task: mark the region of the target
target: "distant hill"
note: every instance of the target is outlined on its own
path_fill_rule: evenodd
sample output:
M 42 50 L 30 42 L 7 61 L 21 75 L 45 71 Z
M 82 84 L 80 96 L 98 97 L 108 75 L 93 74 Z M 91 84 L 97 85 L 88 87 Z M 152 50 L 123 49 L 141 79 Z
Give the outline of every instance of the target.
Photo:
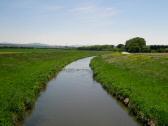
M 6 42 L 0 42 L 0 48 L 4 47 L 8 48 L 6 47 L 11 48 L 75 48 L 72 46 L 62 46 L 50 45 L 38 43 L 34 43 L 24 44 L 10 43 Z
M 18 47 L 22 48 L 20 47 L 31 48 L 45 48 L 49 47 L 49 45 L 38 43 L 22 44 L 10 43 L 6 42 L 2 42 L 1 44 L 0 42 L 0 47 L 16 47 L 20 48 Z

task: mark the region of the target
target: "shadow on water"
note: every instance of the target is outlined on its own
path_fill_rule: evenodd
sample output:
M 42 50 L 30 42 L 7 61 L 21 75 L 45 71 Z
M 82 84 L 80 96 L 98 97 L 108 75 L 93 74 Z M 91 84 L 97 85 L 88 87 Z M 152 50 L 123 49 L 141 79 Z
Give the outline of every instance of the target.
M 78 60 L 68 65 L 58 74 L 56 78 L 53 79 L 49 82 L 45 91 L 41 92 L 39 97 L 35 105 L 33 110 L 28 114 L 25 120 L 22 125 L 25 126 L 139 126 L 139 124 L 135 121 L 133 117 L 129 116 L 127 110 L 110 95 L 102 88 L 102 86 L 93 79 L 93 73 L 89 66 L 90 61 L 93 57 L 85 58 L 84 59 Z

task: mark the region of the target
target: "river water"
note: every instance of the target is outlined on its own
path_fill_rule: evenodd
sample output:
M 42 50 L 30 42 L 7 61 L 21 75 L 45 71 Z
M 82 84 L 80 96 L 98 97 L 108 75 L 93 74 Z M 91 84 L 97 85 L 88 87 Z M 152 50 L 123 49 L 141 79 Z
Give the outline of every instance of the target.
M 25 120 L 23 125 L 26 126 L 138 126 L 138 124 L 128 113 L 121 105 L 102 88 L 100 84 L 96 82 L 93 78 L 93 73 L 89 66 L 90 61 L 91 57 L 75 61 L 68 65 L 53 79 L 48 83 L 47 88 L 44 92 L 42 92 L 36 103 L 34 108 L 32 112 Z

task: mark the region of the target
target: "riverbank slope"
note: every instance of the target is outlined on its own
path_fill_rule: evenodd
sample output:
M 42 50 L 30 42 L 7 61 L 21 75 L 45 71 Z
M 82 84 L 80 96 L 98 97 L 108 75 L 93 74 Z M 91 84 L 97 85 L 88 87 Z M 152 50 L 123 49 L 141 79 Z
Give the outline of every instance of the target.
M 91 56 L 96 55 L 103 52 L 85 51 L 66 50 L 46 49 L 1 49 L 0 52 L 0 108 L 0 125 L 3 126 L 13 126 L 19 120 L 25 119 L 24 118 L 24 114 L 26 110 L 31 108 L 36 100 L 37 97 L 41 89 L 45 86 L 47 81 L 57 74 L 64 66 L 73 61 L 83 57 Z
M 168 54 L 133 54 L 125 55 L 117 53 L 118 54 L 108 54 L 97 57 L 92 60 L 91 66 L 94 71 L 94 75 L 96 80 L 100 82 L 107 91 L 111 94 L 115 96 L 125 104 L 129 107 L 130 112 L 134 114 L 142 123 L 150 125 L 157 125 L 164 126 L 168 125 L 168 82 L 168 75 L 167 77 L 168 69 Z

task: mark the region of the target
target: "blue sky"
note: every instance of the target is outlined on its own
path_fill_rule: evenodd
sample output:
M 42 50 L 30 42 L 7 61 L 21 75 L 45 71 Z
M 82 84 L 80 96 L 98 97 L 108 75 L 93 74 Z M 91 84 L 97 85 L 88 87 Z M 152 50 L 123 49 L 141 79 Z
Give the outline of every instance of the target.
M 124 43 L 128 39 L 138 36 L 143 37 L 147 40 L 147 44 L 168 44 L 168 0 L 0 0 L 0 42 L 4 42 L 31 43 L 37 42 L 55 45 L 80 45 L 103 44 L 115 44 Z

